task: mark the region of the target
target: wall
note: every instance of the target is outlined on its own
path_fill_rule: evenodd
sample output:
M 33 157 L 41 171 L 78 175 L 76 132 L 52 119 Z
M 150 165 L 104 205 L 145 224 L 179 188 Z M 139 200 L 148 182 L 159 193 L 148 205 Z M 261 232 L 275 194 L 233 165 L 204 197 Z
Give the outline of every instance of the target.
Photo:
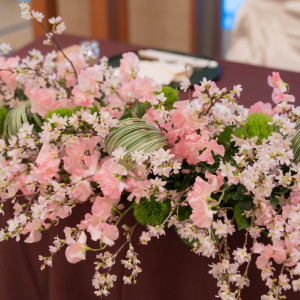
M 139 44 L 154 47 L 165 48 L 183 51 L 190 51 L 190 21 L 191 1 L 187 0 L 128 0 L 129 28 L 129 39 L 131 43 Z

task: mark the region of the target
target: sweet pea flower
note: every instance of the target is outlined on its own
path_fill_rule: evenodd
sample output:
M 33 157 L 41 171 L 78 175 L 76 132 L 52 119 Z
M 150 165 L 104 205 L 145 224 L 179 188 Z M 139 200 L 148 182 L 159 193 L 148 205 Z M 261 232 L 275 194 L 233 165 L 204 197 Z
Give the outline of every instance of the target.
M 42 184 L 49 184 L 53 177 L 59 177 L 58 172 L 59 165 L 61 160 L 58 157 L 58 150 L 54 145 L 50 144 L 44 144 L 41 149 L 36 160 L 37 167 L 34 167 L 30 174 L 33 178 L 37 179 L 38 182 Z
M 91 235 L 91 239 L 95 241 L 101 240 L 104 243 L 110 246 L 112 246 L 116 243 L 113 242 L 119 237 L 119 232 L 117 226 L 108 224 L 109 223 L 100 223 L 95 226 L 90 225 L 87 230 Z
M 190 217 L 194 224 L 201 228 L 209 228 L 212 222 L 214 212 L 208 208 L 208 205 L 206 201 L 200 198 L 196 199 L 194 198 L 189 199 L 189 203 L 192 208 L 192 213 Z
M 18 67 L 19 65 L 20 58 L 17 56 L 15 57 L 11 57 L 7 59 L 3 58 L 5 57 L 0 57 L 0 69 L 2 69 L 2 71 L 0 71 L 0 78 L 10 90 L 16 90 L 17 87 L 16 74 L 15 74 L 10 71 L 3 70 L 6 69 L 14 69 Z
M 133 86 L 134 95 L 139 101 L 140 102 L 145 102 L 147 101 L 154 105 L 158 104 L 158 101 L 155 92 L 157 92 L 161 91 L 161 87 L 157 87 L 155 80 L 151 78 L 146 77 L 142 78 L 138 77 L 132 82 Z
M 217 142 L 217 139 L 206 142 L 202 145 L 202 149 L 206 148 L 205 149 L 201 154 L 199 157 L 199 161 L 203 161 L 206 162 L 211 165 L 214 164 L 215 161 L 212 155 L 212 151 L 216 154 L 223 156 L 224 156 L 225 152 L 225 149 L 223 145 L 219 145 Z
M 114 203 L 112 202 L 110 198 L 106 197 L 98 197 L 100 196 L 96 197 L 95 201 L 92 207 L 92 213 L 94 216 L 101 217 L 99 218 L 103 221 L 106 221 L 111 215 L 111 211 Z
M 130 201 L 133 201 L 134 198 L 137 204 L 139 204 L 141 198 L 146 197 L 148 197 L 149 193 L 147 192 L 151 185 L 149 181 L 146 179 L 142 180 L 137 180 L 133 178 L 129 178 L 126 182 L 127 187 L 126 190 L 127 191 L 132 193 L 126 198 Z
M 74 239 L 68 238 L 67 240 L 69 244 L 69 245 L 66 249 L 65 254 L 68 261 L 68 262 L 73 263 L 73 264 L 86 259 L 86 246 L 85 246 L 87 238 L 86 234 L 83 232 L 81 232 L 80 236 L 77 241 L 72 240 Z
M 94 67 L 91 67 L 81 71 L 78 77 L 78 81 L 77 85 L 73 88 L 72 93 L 74 96 L 74 104 L 85 107 L 93 107 L 94 98 L 100 96 L 99 91 L 99 83 L 103 81 L 103 72 L 100 66 L 95 65 Z
M 76 185 L 76 186 L 73 191 L 72 196 L 77 199 L 81 202 L 83 202 L 87 201 L 90 196 L 91 195 L 93 191 L 91 186 L 89 182 L 85 180 Z
M 39 219 L 34 219 L 32 222 L 26 225 L 22 232 L 22 234 L 26 234 L 26 233 L 30 232 L 29 236 L 26 238 L 24 242 L 29 243 L 34 243 L 40 241 L 42 237 L 41 231 L 39 230 L 41 227 L 41 220 Z
M 209 228 L 212 222 L 214 212 L 209 209 L 207 200 L 209 196 L 210 196 L 212 192 L 216 191 L 220 183 L 218 185 L 217 180 L 213 180 L 211 184 L 205 181 L 200 177 L 198 176 L 194 184 L 193 189 L 188 196 L 188 202 L 192 209 L 192 214 L 190 217 L 194 224 L 202 228 Z M 207 173 L 208 177 L 211 179 L 211 174 Z
M 268 245 L 263 248 L 261 254 L 257 259 L 256 261 L 256 265 L 258 269 L 263 270 L 267 265 L 270 259 L 272 258 L 274 259 L 276 263 L 280 264 L 284 262 L 287 258 L 286 254 L 286 250 L 284 246 L 284 242 L 283 241 L 279 241 L 273 245 Z
M 56 100 L 56 93 L 53 89 L 49 88 L 38 88 L 26 87 L 24 92 L 27 97 L 29 98 L 31 105 L 31 112 L 39 114 L 41 117 L 45 118 L 48 112 L 52 110 L 54 108 Z
M 287 90 L 286 84 L 283 82 L 280 76 L 279 72 L 272 72 L 272 76 L 268 76 L 268 82 L 269 86 L 275 89 L 276 93 L 283 92 L 281 93 L 285 93 Z
M 257 113 L 259 112 L 270 115 L 270 116 L 274 115 L 274 112 L 272 108 L 272 104 L 270 103 L 265 103 L 261 101 L 259 101 L 257 102 L 251 106 L 250 107 L 249 113 Z
M 136 77 L 140 69 L 139 66 L 139 59 L 137 55 L 135 53 L 129 52 L 130 53 L 125 53 L 122 55 L 122 59 L 120 61 L 119 78 L 122 83 L 130 82 L 130 81 Z
M 117 178 L 115 175 L 122 175 L 120 176 L 127 174 L 126 169 L 122 166 L 111 160 L 106 160 L 101 167 L 99 171 L 96 171 L 94 176 L 94 180 L 99 183 L 101 189 L 104 195 L 113 199 L 117 201 L 119 201 L 121 196 L 121 194 L 126 187 L 126 184 Z

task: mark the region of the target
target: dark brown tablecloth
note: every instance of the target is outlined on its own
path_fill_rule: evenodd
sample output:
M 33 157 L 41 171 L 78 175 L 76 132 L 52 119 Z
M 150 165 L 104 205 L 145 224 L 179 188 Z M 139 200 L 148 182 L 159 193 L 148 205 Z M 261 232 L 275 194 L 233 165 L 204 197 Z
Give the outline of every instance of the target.
M 66 226 L 74 226 L 90 208 L 87 203 L 75 209 L 71 217 L 66 220 L 61 221 L 59 225 L 49 232 L 44 233 L 42 241 L 36 244 L 26 244 L 22 242 L 8 241 L 0 244 L 0 299 L 7 300 L 83 300 L 96 299 L 91 282 L 94 271 L 95 254 L 88 252 L 87 260 L 73 265 L 68 263 L 65 258 L 64 251 L 56 255 L 52 267 L 40 272 L 39 254 L 48 255 L 48 248 L 56 234 L 62 237 L 62 229 Z M 125 270 L 119 263 L 113 267 L 113 272 L 119 277 L 107 300 L 207 300 L 214 299 L 217 291 L 216 282 L 208 273 L 209 269 L 208 264 L 211 260 L 193 254 L 187 246 L 180 240 L 172 229 L 168 230 L 166 237 L 162 237 L 158 240 L 154 239 L 148 246 L 139 245 L 138 237 L 143 230 L 141 226 L 136 229 L 133 243 L 141 261 L 142 273 L 137 277 L 138 282 L 136 286 L 123 286 L 122 279 Z M 247 65 L 227 62 L 220 59 L 222 74 L 217 82 L 220 87 L 231 87 L 236 84 L 242 84 L 244 89 L 241 100 L 242 103 L 248 106 L 259 100 L 270 101 L 272 89 L 267 86 L 266 78 L 272 71 L 271 69 L 254 67 Z M 251 287 L 244 290 L 242 300 L 253 300 L 260 299 L 260 295 L 267 292 L 267 289 L 261 281 L 259 273 L 252 264 L 250 271 Z M 138 49 L 140 47 L 112 41 L 100 41 L 101 56 L 112 56 L 124 52 Z M 295 96 L 300 95 L 300 75 L 296 73 L 281 71 L 282 79 L 290 84 L 291 91 Z M 45 53 L 51 49 L 43 45 L 39 39 L 18 52 L 20 56 L 25 56 L 28 50 L 34 47 L 41 50 Z M 59 37 L 60 44 L 64 47 L 78 42 L 80 38 L 67 35 Z M 243 244 L 243 232 L 235 236 L 231 242 L 235 247 Z M 292 300 L 299 299 L 299 294 L 290 293 L 287 299 Z M 125 221 L 129 226 L 135 223 L 132 217 L 128 216 Z M 124 258 L 126 249 L 119 255 Z

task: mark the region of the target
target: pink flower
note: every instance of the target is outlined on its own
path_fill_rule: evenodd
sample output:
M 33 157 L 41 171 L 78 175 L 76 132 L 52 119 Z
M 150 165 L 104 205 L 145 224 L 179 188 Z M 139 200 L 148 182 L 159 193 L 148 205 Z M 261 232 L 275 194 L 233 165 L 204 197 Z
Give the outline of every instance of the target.
M 86 92 L 81 91 L 79 87 L 77 86 L 76 85 L 72 91 L 73 96 L 74 94 L 74 103 L 79 106 L 86 107 L 93 107 L 94 99 L 94 95 L 90 94 L 88 91 Z
M 62 158 L 64 162 L 64 169 L 69 173 L 75 176 L 87 176 L 91 175 L 95 172 L 97 168 L 100 155 L 95 149 L 96 145 L 101 141 L 101 137 L 94 136 L 89 139 L 79 138 L 72 145 L 65 148 L 66 153 L 67 155 Z M 85 154 L 88 149 L 90 156 L 86 156 Z
M 0 71 L 0 78 L 5 84 L 9 89 L 14 91 L 17 87 L 16 75 L 13 73 L 9 71 Z M 0 69 L 13 69 L 19 66 L 19 63 L 20 59 L 17 55 L 16 57 L 11 57 L 7 59 L 3 58 L 5 57 L 0 57 Z
M 300 204 L 300 191 L 298 190 L 294 190 L 296 191 L 293 191 L 290 193 L 291 203 L 296 206 L 299 202 Z
M 111 210 L 113 206 L 114 203 L 108 198 L 106 197 L 98 197 L 100 196 L 96 197 L 95 201 L 92 207 L 92 214 L 95 216 L 100 217 L 101 222 L 102 221 L 106 221 L 111 215 Z
M 57 158 L 58 154 L 58 151 L 56 147 L 51 144 L 44 144 L 41 149 L 36 160 L 38 167 L 34 167 L 30 174 L 32 177 L 36 178 L 39 183 L 44 184 L 49 184 L 53 177 L 59 177 L 58 173 L 59 165 L 61 160 Z
M 40 241 L 42 237 L 41 231 L 39 230 L 41 227 L 41 220 L 39 219 L 34 219 L 32 222 L 26 225 L 22 232 L 22 234 L 26 234 L 26 233 L 30 232 L 29 236 L 26 238 L 24 242 L 29 243 L 34 243 Z
M 192 209 L 192 214 L 190 217 L 193 222 L 198 226 L 202 228 L 209 228 L 212 222 L 214 212 L 208 208 L 207 198 L 211 195 L 212 192 L 216 191 L 220 184 L 216 178 L 212 178 L 213 174 L 207 173 L 207 176 L 211 179 L 211 184 L 205 181 L 200 177 L 198 176 L 194 184 L 193 189 L 188 196 L 188 202 Z
M 158 104 L 158 100 L 156 98 L 155 92 L 160 90 L 156 87 L 156 82 L 151 78 L 146 77 L 142 78 L 138 77 L 133 81 L 134 89 L 134 96 L 141 102 L 149 101 L 152 105 L 154 105 Z
M 123 167 L 119 165 L 115 162 L 111 160 L 106 160 L 101 167 L 99 171 L 95 172 L 94 179 L 95 181 L 99 183 L 101 189 L 104 195 L 109 197 L 114 200 L 119 201 L 121 196 L 121 194 L 126 186 L 126 184 L 120 180 L 114 174 L 121 175 L 120 172 L 124 172 Z
M 286 250 L 284 247 L 284 242 L 282 241 L 278 241 L 277 243 L 272 246 L 270 244 L 266 246 L 262 249 L 261 255 L 257 258 L 256 263 L 257 268 L 262 270 L 266 267 L 270 259 L 272 258 L 274 259 L 276 263 L 281 264 L 286 260 Z
M 117 226 L 108 224 L 109 223 L 100 223 L 95 226 L 91 226 L 91 224 L 88 228 L 88 231 L 91 235 L 91 239 L 95 241 L 101 240 L 104 243 L 110 246 L 112 246 L 116 243 L 113 242 L 119 237 L 119 232 Z
M 68 239 L 69 241 L 69 245 L 66 249 L 65 254 L 68 261 L 68 262 L 72 263 L 76 263 L 82 260 L 85 260 L 86 258 L 86 252 L 85 245 L 87 238 L 85 233 L 83 232 L 81 232 L 81 234 L 78 240 L 76 241 L 75 241 L 72 239 Z
M 74 104 L 85 107 L 93 107 L 94 98 L 100 96 L 99 89 L 99 83 L 103 81 L 103 72 L 100 66 L 95 65 L 94 67 L 91 67 L 81 71 L 78 77 L 78 81 L 77 85 L 73 88 L 72 93 L 74 96 Z
M 134 201 L 138 204 L 141 198 L 149 196 L 147 192 L 151 185 L 149 181 L 146 179 L 142 181 L 141 180 L 137 180 L 133 178 L 129 178 L 126 182 L 127 186 L 126 190 L 132 193 L 128 196 L 127 200 L 131 201 L 134 199 L 136 200 Z
M 24 90 L 25 95 L 29 98 L 31 105 L 31 112 L 33 113 L 37 113 L 42 117 L 44 118 L 47 114 L 48 112 L 52 110 L 55 104 L 56 100 L 56 92 L 50 88 L 38 88 L 26 87 L 25 92 Z
M 89 182 L 85 180 L 81 182 L 74 188 L 72 196 L 77 199 L 81 202 L 84 202 L 88 200 L 93 191 L 91 186 Z
M 107 99 L 109 104 L 104 108 L 104 110 L 108 110 L 111 116 L 111 117 L 119 119 L 123 116 L 125 107 L 125 102 L 116 95 L 110 95 Z
M 205 176 L 208 180 L 208 183 L 212 186 L 213 186 L 216 191 L 220 189 L 220 187 L 224 184 L 222 175 L 221 175 L 220 171 L 216 170 L 217 176 L 212 174 L 207 170 L 206 169 Z
M 58 68 L 57 75 L 58 79 L 65 79 L 66 83 L 66 87 L 69 88 L 75 85 L 77 81 L 77 80 L 72 67 L 68 61 L 64 60 L 58 64 Z M 86 62 L 84 58 L 81 53 L 78 52 L 80 51 L 73 51 L 70 53 L 68 53 L 68 57 L 72 62 L 78 74 L 80 74 L 80 71 L 86 67 Z
M 122 55 L 122 59 L 120 61 L 120 67 L 119 76 L 120 80 L 122 83 L 129 82 L 132 80 L 130 79 L 134 79 L 139 71 L 139 59 L 137 55 L 135 53 L 129 52 L 130 53 L 125 53 Z
M 257 113 L 259 112 L 267 114 L 272 116 L 274 113 L 274 111 L 272 109 L 272 104 L 270 103 L 265 103 L 261 101 L 259 101 L 257 102 L 251 106 L 250 107 L 249 113 Z
M 202 161 L 207 162 L 207 163 L 212 165 L 215 162 L 212 155 L 211 151 L 213 151 L 215 155 L 216 154 L 223 156 L 224 156 L 225 152 L 224 146 L 217 143 L 217 139 L 216 139 L 208 142 L 206 142 L 202 145 L 202 149 L 206 148 L 205 149 L 201 154 L 199 157 L 199 161 Z
M 204 148 L 203 147 L 204 142 L 203 138 L 195 133 L 194 133 L 190 135 L 187 135 L 181 139 L 180 140 L 179 142 L 174 145 L 174 147 L 171 152 L 175 154 L 176 156 L 176 160 L 181 161 L 185 158 L 190 165 L 194 165 L 198 164 L 200 160 L 199 159 L 200 155 L 199 154 L 200 150 Z
M 293 102 L 291 103 L 295 102 L 295 97 L 293 95 L 285 94 L 281 92 L 279 93 L 273 93 L 272 96 L 272 100 L 277 104 L 283 102 Z
M 277 93 L 281 92 L 284 93 L 287 91 L 287 88 L 285 84 L 282 80 L 280 76 L 279 72 L 272 72 L 272 76 L 268 76 L 268 83 L 270 87 L 274 88 L 274 89 L 276 92 Z
M 190 217 L 194 224 L 202 228 L 209 228 L 212 222 L 214 212 L 208 208 L 208 206 L 207 202 L 200 198 L 197 199 L 193 198 L 189 200 L 189 203 L 193 210 L 191 215 Z

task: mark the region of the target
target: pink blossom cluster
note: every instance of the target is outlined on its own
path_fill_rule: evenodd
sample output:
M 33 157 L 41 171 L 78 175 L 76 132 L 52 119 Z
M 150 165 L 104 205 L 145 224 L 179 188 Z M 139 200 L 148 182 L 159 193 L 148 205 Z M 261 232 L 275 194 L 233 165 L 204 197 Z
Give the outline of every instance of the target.
M 138 222 L 132 226 L 125 225 L 122 218 L 135 207 L 154 200 L 158 204 L 170 203 L 170 210 L 160 224 L 148 224 L 140 237 L 140 243 L 146 245 L 154 238 L 160 238 L 174 227 L 181 238 L 188 242 L 196 254 L 217 259 L 211 266 L 210 274 L 217 279 L 220 299 L 240 299 L 243 287 L 249 286 L 248 270 L 250 263 L 254 260 L 269 291 L 260 299 L 279 299 L 286 290 L 293 289 L 296 293 L 300 289 L 300 166 L 294 161 L 293 140 L 297 129 L 295 123 L 299 119 L 300 109 L 293 105 L 294 97 L 288 94 L 287 86 L 276 72 L 267 79 L 273 90 L 272 99 L 275 105 L 258 102 L 248 110 L 237 102 L 243 88 L 238 84 L 231 90 L 219 89 L 215 82 L 204 79 L 195 87 L 191 99 L 175 102 L 171 109 L 166 103 L 167 98 L 153 79 L 139 76 L 139 59 L 135 53 L 123 53 L 118 74 L 110 67 L 106 58 L 102 58 L 100 64 L 92 66 L 81 52 L 73 52 L 63 61 L 59 62 L 55 51 L 44 55 L 33 49 L 25 59 L 0 57 L 0 104 L 13 108 L 26 98 L 30 103 L 31 112 L 39 115 L 43 123 L 36 132 L 33 124 L 24 123 L 16 136 L 0 140 L 0 212 L 5 214 L 7 205 L 12 204 L 14 211 L 13 216 L 8 216 L 7 225 L 0 230 L 0 240 L 25 238 L 25 242 L 32 243 L 41 240 L 43 231 L 49 230 L 61 220 L 70 216 L 74 208 L 86 202 L 90 202 L 90 210 L 75 227 L 65 227 L 62 237 L 57 237 L 49 248 L 50 256 L 40 256 L 42 267 L 51 266 L 56 253 L 64 248 L 67 261 L 74 263 L 84 260 L 89 251 L 96 252 L 95 273 L 92 282 L 97 296 L 107 296 L 117 279 L 112 270 L 122 248 L 127 247 L 126 256 L 119 259 L 126 270 L 123 280 L 125 284 L 135 284 L 137 275 L 141 272 L 140 262 L 131 239 Z M 138 116 L 133 106 L 146 103 L 150 106 L 143 117 L 146 122 L 150 122 L 167 141 L 167 146 L 155 150 L 139 149 L 132 151 L 124 144 L 118 146 L 108 155 L 106 140 L 114 129 L 119 127 L 119 120 L 128 118 L 128 110 L 133 118 Z M 259 142 L 258 136 L 250 137 L 235 134 L 236 129 L 244 130 L 249 114 L 261 112 L 272 116 L 269 125 L 275 130 Z M 230 238 L 238 229 L 245 229 L 244 246 L 232 250 L 229 245 Z M 41 19 L 40 15 L 22 3 L 22 17 Z M 47 114 L 57 108 L 71 109 L 71 115 Z M 59 33 L 63 24 L 60 18 L 53 18 L 54 33 Z M 222 142 L 222 134 L 229 128 L 233 129 L 229 139 Z M 188 78 L 180 86 L 186 91 L 190 84 Z M 107 250 L 115 244 L 122 245 L 114 252 Z M 275 271 L 278 264 L 281 269 L 279 276 Z M 55 42 L 49 34 L 49 41 Z M 127 124 L 133 123 L 129 117 Z

